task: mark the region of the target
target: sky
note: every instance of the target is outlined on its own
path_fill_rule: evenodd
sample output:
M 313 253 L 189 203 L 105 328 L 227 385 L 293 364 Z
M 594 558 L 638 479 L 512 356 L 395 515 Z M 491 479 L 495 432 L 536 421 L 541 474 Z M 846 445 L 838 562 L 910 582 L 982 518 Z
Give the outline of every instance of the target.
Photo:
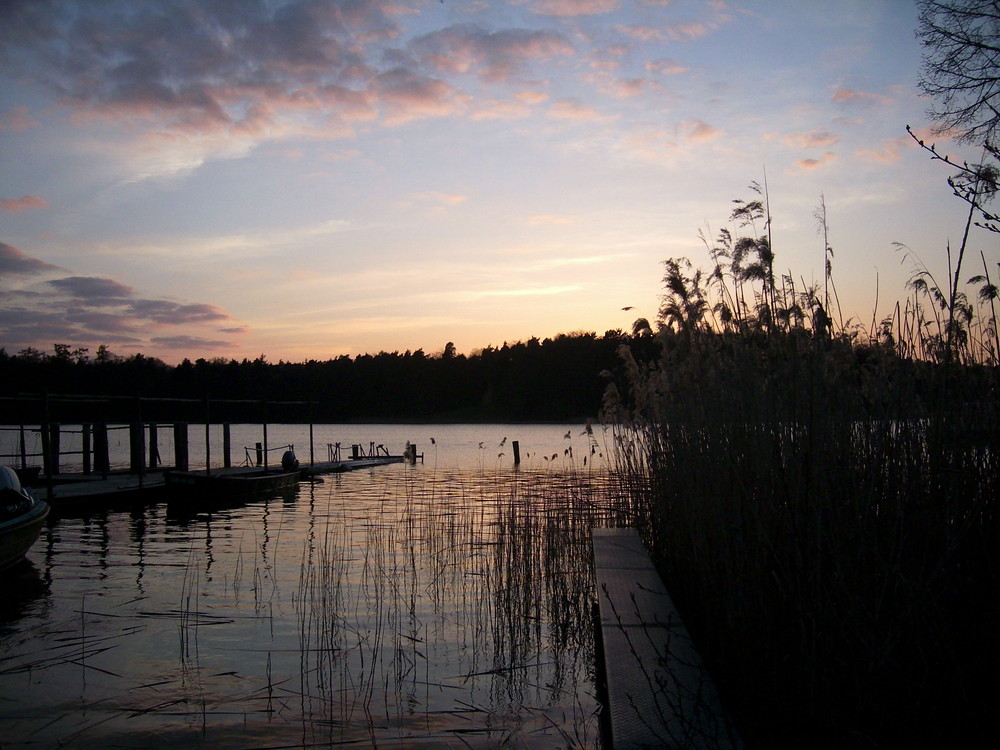
M 807 284 L 823 281 L 823 240 L 814 215 L 823 196 L 843 317 L 867 326 L 904 295 L 915 258 L 941 278 L 947 273 L 946 247 L 960 242 L 966 210 L 945 183 L 952 171 L 913 144 L 906 125 L 958 158 L 976 159 L 977 153 L 932 133 L 918 89 L 921 57 L 915 5 L 901 0 L 509 0 L 201 0 L 3 0 L 0 11 L 0 344 L 10 355 L 29 347 L 51 352 L 55 344 L 158 357 L 171 365 L 187 358 L 303 361 L 386 351 L 439 353 L 452 341 L 459 352 L 581 331 L 629 330 L 638 316 L 656 319 L 665 259 L 685 257 L 707 268 L 705 243 L 729 224 L 734 199 L 754 199 L 749 184 L 767 185 L 777 270 Z M 1000 239 L 979 233 L 972 248 L 996 259 Z

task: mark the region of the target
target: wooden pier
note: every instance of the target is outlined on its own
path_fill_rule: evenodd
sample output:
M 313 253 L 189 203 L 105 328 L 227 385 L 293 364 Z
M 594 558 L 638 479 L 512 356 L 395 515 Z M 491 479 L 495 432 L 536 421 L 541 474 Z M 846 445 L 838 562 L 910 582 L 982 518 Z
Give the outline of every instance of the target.
M 258 402 L 176 399 L 133 399 L 136 419 L 122 423 L 108 423 L 97 418 L 112 399 L 80 396 L 44 395 L 0 398 L 0 402 L 14 401 L 37 402 L 40 416 L 35 426 L 9 425 L 0 429 L 19 432 L 19 451 L 0 457 L 0 463 L 8 464 L 17 472 L 23 484 L 55 506 L 115 501 L 140 503 L 155 501 L 167 488 L 165 473 L 190 473 L 189 434 L 191 423 L 180 421 L 164 423 L 140 419 L 144 403 L 166 401 L 172 406 L 200 407 L 204 410 L 204 422 L 194 422 L 205 429 L 205 456 L 202 465 L 210 468 L 205 473 L 275 468 L 278 463 L 268 457 L 272 451 L 294 450 L 292 445 L 268 446 L 268 424 L 262 421 L 263 441 L 245 447 L 246 456 L 243 466 L 233 466 L 230 423 L 208 419 L 220 404 L 257 404 L 264 415 L 268 406 L 309 405 L 309 402 Z M 300 478 L 308 480 L 321 474 L 348 471 L 407 461 L 413 463 L 424 458 L 409 443 L 401 455 L 393 455 L 382 445 L 351 444 L 349 458 L 342 457 L 340 443 L 329 443 L 327 461 L 315 461 L 313 425 L 309 422 L 309 456 L 299 463 Z M 128 468 L 113 468 L 109 448 L 109 432 L 128 430 Z M 82 410 L 91 420 L 64 425 L 52 417 L 53 407 L 68 405 Z M 161 460 L 158 437 L 161 432 L 172 435 L 173 455 Z M 222 456 L 212 456 L 211 428 L 217 425 L 222 429 Z M 41 452 L 27 451 L 26 433 L 38 433 L 41 443 Z M 64 444 L 68 433 L 78 437 L 79 448 L 66 451 Z M 78 470 L 67 472 L 64 463 L 71 455 Z
M 595 529 L 591 532 L 600 618 L 598 633 L 606 689 L 607 743 L 615 750 L 646 748 L 666 748 L 678 750 L 717 750 L 742 748 L 741 741 L 725 715 L 717 691 L 661 579 L 636 531 L 625 528 Z

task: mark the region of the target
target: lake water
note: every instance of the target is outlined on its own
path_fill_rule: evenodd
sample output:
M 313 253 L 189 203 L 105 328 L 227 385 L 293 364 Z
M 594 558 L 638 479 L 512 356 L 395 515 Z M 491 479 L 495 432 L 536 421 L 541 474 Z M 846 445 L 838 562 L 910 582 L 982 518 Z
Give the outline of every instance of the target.
M 324 477 L 322 483 L 301 483 L 296 491 L 235 506 L 182 510 L 170 502 L 130 507 L 55 512 L 25 564 L 4 575 L 0 619 L 0 739 L 4 748 L 53 747 L 277 748 L 345 745 L 391 747 L 599 747 L 592 616 L 591 527 L 627 522 L 609 477 L 603 434 L 588 435 L 581 426 L 523 425 L 326 425 L 313 428 L 318 460 L 325 460 L 326 443 L 384 444 L 395 455 L 410 440 L 424 453 L 424 464 L 397 464 Z M 302 462 L 308 461 L 308 425 L 268 427 L 268 446 L 293 444 Z M 233 427 L 233 452 L 260 439 L 251 428 Z M 513 468 L 510 441 L 519 440 L 522 464 Z M 198 431 L 192 426 L 192 464 Z

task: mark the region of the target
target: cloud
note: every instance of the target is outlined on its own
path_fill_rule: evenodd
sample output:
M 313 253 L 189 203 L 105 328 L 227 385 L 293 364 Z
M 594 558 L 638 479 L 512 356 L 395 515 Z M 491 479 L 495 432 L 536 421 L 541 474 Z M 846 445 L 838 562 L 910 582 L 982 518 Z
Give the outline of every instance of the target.
M 855 156 L 867 163 L 882 165 L 896 162 L 900 157 L 903 149 L 919 145 L 907 134 L 899 137 L 882 139 L 880 149 L 862 149 L 855 151 Z M 931 127 L 913 129 L 914 135 L 925 143 L 933 142 L 934 133 Z
M 723 131 L 700 120 L 689 120 L 681 123 L 678 127 L 678 133 L 690 141 L 699 142 L 706 142 L 714 139 L 722 135 Z
M 659 28 L 648 26 L 625 25 L 617 27 L 620 32 L 632 38 L 642 41 L 658 41 L 663 40 L 665 36 L 663 30 Z
M 619 4 L 618 0 L 541 0 L 533 5 L 532 10 L 541 15 L 564 17 L 571 17 L 589 15 L 598 15 L 612 12 L 618 8 Z
M 572 98 L 558 100 L 552 103 L 548 111 L 548 116 L 554 119 L 594 121 L 607 119 L 607 116 L 601 114 L 596 110 L 584 104 L 577 99 Z
M 156 146 L 163 151 L 187 148 L 192 153 L 162 165 L 162 171 L 199 166 L 209 156 L 240 156 L 248 151 L 254 141 L 279 138 L 304 129 L 303 112 L 320 121 L 352 122 L 375 116 L 368 84 L 379 72 L 366 55 L 381 54 L 378 46 L 400 36 L 397 8 L 377 0 L 264 2 L 162 3 L 151 0 L 109 0 L 102 2 L 41 1 L 11 4 L 4 9 L 4 33 L 0 39 L 0 61 L 9 75 L 22 75 L 41 85 L 74 113 L 79 124 L 87 117 L 107 119 L 163 136 Z M 8 111 L 0 120 L 6 129 L 28 128 L 33 122 L 24 108 Z M 342 128 L 313 128 L 314 136 L 344 135 Z M 235 151 L 227 140 L 244 140 Z M 158 173 L 148 168 L 141 177 Z
M 71 297 L 86 305 L 100 306 L 120 304 L 122 300 L 129 298 L 135 293 L 132 288 L 111 279 L 95 277 L 88 277 L 74 276 L 49 281 L 48 284 L 58 291 Z
M 208 304 L 180 304 L 164 300 L 135 300 L 128 309 L 137 316 L 157 323 L 168 325 L 184 325 L 193 323 L 210 322 L 228 320 L 229 316 L 218 307 Z
M 837 155 L 831 152 L 828 152 L 819 158 L 808 158 L 796 160 L 794 163 L 796 168 L 803 171 L 809 171 L 825 167 L 837 159 Z
M 646 128 L 628 133 L 621 139 L 620 147 L 630 157 L 654 164 L 662 164 L 668 161 L 676 154 L 678 147 L 675 133 L 661 128 Z
M 476 103 L 470 115 L 471 120 L 511 120 L 522 119 L 531 115 L 531 109 L 526 104 L 516 101 L 490 99 L 480 101 Z
M 18 198 L 6 199 L 0 199 L 0 211 L 11 213 L 19 213 L 27 210 L 48 208 L 49 203 L 40 197 L 35 195 L 24 195 Z
M 403 68 L 398 68 L 379 75 L 374 84 L 386 114 L 386 123 L 391 124 L 400 124 L 413 120 L 447 115 L 455 112 L 463 98 L 456 90 L 444 81 L 423 76 Z
M 796 133 L 788 134 L 784 137 L 784 141 L 788 146 L 803 148 L 815 148 L 826 147 L 834 144 L 839 140 L 839 136 L 829 131 L 817 128 L 804 133 Z
M 0 242 L 0 277 L 11 275 L 26 276 L 35 275 L 47 272 L 62 270 L 57 266 L 45 262 L 32 257 L 12 245 Z
M 685 22 L 687 23 L 673 24 L 667 27 L 666 32 L 673 41 L 689 41 L 704 36 L 709 33 L 712 28 L 711 26 L 702 22 Z
M 43 348 L 53 342 L 69 342 L 76 346 L 94 346 L 104 343 L 148 344 L 150 332 L 169 338 L 187 337 L 192 341 L 202 341 L 206 347 L 225 346 L 227 342 L 201 339 L 188 331 L 193 328 L 228 324 L 222 333 L 237 334 L 246 330 L 224 310 L 215 305 L 203 303 L 186 303 L 160 299 L 137 299 L 134 288 L 112 278 L 89 276 L 61 276 L 27 288 L 6 290 L 0 297 L 0 340 L 7 346 Z M 28 276 L 64 270 L 56 266 L 34 259 L 11 245 L 0 243 L 0 277 Z M 172 334 L 171 328 L 184 328 L 184 333 Z
M 644 68 L 649 72 L 664 75 L 676 75 L 690 71 L 690 67 L 682 65 L 669 58 L 665 58 L 653 61 L 647 61 Z
M 540 214 L 528 217 L 528 224 L 532 226 L 551 225 L 569 225 L 574 223 L 574 219 L 568 216 L 549 214 Z
M 227 349 L 233 346 L 231 342 L 223 340 L 215 340 L 185 335 L 176 335 L 178 336 L 160 337 L 153 337 L 149 340 L 154 346 L 170 349 L 182 350 Z
M 869 106 L 873 104 L 881 104 L 890 102 L 892 100 L 883 95 L 860 91 L 855 90 L 844 87 L 839 87 L 834 93 L 831 98 L 833 102 L 842 104 L 853 105 Z
M 647 79 L 641 78 L 620 78 L 604 73 L 588 76 L 586 80 L 594 84 L 599 91 L 606 95 L 621 99 L 627 99 L 639 96 L 646 92 L 651 85 Z
M 0 132 L 6 131 L 17 132 L 41 125 L 31 116 L 27 107 L 23 106 L 17 106 L 6 112 L 0 114 Z
M 496 83 L 510 80 L 524 71 L 529 62 L 574 54 L 574 47 L 563 36 L 547 31 L 520 29 L 508 29 L 490 32 L 471 23 L 449 27 L 415 39 L 409 46 L 417 60 L 438 72 L 457 74 L 476 74 L 484 81 Z

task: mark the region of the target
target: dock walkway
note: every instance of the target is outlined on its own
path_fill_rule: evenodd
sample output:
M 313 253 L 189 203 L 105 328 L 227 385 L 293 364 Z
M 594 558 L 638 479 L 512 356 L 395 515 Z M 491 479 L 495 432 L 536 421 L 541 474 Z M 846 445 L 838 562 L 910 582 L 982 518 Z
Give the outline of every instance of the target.
M 591 532 L 600 618 L 599 632 L 607 692 L 610 744 L 616 750 L 639 748 L 672 748 L 688 750 L 743 748 L 741 741 L 725 715 L 718 694 L 665 587 L 636 531 L 628 528 L 595 529 Z

